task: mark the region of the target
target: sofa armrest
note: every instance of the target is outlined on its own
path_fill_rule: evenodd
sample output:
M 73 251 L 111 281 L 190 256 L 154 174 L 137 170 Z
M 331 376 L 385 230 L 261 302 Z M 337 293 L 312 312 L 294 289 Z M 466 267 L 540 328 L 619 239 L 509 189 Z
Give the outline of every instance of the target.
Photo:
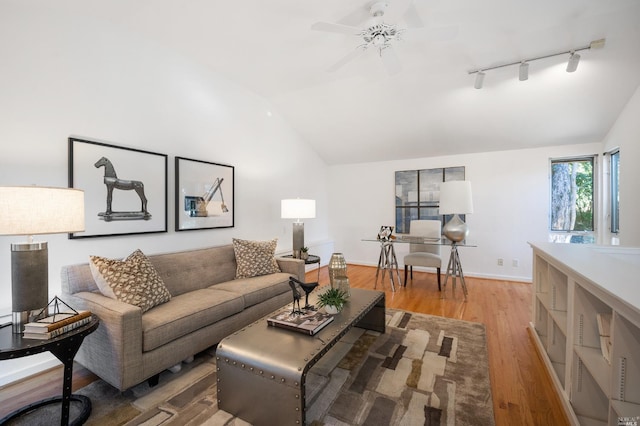
M 280 257 L 276 257 L 276 260 L 282 272 L 287 273 L 293 275 L 298 279 L 305 282 L 305 262 L 300 259 Z
M 93 292 L 79 292 L 72 295 L 67 294 L 63 296 L 68 304 L 76 309 L 89 310 L 100 319 L 100 324 L 97 330 L 86 338 L 78 354 L 77 360 L 83 365 L 109 383 L 120 390 L 125 390 L 143 380 L 142 373 L 142 313 L 140 308 Z

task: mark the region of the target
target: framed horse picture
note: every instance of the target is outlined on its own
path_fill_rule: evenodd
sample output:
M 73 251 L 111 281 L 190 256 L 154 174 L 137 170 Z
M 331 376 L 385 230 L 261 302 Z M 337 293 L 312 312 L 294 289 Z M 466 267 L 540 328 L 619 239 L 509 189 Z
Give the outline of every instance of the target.
M 69 234 L 70 239 L 137 234 L 167 232 L 167 155 L 70 137 L 69 142 L 69 187 L 85 190 L 85 231 Z
M 185 158 L 175 157 L 176 197 L 175 203 L 176 209 L 175 216 L 176 220 L 175 229 L 179 231 L 218 228 L 228 228 L 234 226 L 234 167 L 232 166 Z

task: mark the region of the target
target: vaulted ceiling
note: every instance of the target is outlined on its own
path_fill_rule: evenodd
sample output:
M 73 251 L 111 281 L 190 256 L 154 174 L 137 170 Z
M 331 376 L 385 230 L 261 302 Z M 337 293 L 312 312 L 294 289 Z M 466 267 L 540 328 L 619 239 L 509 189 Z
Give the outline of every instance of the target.
M 339 23 L 366 29 L 369 10 L 374 1 L 358 0 L 135 0 L 70 0 L 58 2 L 71 13 L 105 19 L 150 38 L 187 56 L 268 99 L 279 112 L 328 164 L 376 161 L 601 141 L 640 82 L 640 2 L 636 0 L 549 0 L 527 1 L 501 0 L 413 0 L 390 0 L 383 21 L 401 29 L 415 25 L 418 17 L 425 27 L 406 31 L 404 40 L 392 43 L 402 71 L 389 75 L 376 49 L 371 47 L 333 73 L 326 70 L 363 43 L 357 35 L 312 31 L 314 22 Z M 530 62 L 528 81 L 518 81 L 518 65 L 487 71 L 482 90 L 474 89 L 474 77 L 469 71 L 575 49 L 605 38 L 605 48 L 584 50 L 576 73 L 565 72 L 568 54 Z

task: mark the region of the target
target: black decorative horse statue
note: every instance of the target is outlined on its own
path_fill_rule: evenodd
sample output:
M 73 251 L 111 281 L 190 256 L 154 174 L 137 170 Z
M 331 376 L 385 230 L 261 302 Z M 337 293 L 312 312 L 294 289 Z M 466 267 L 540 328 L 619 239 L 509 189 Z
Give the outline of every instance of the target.
M 147 209 L 147 199 L 144 192 L 144 185 L 142 181 L 132 180 L 126 180 L 118 178 L 114 167 L 110 160 L 105 157 L 101 157 L 94 165 L 96 168 L 105 167 L 104 182 L 107 188 L 107 207 L 105 213 L 99 213 L 99 216 L 103 216 L 105 221 L 110 221 L 113 219 L 125 219 L 123 220 L 140 219 L 149 220 L 151 216 Z M 135 190 L 141 201 L 141 212 L 113 212 L 112 207 L 113 189 L 126 190 Z

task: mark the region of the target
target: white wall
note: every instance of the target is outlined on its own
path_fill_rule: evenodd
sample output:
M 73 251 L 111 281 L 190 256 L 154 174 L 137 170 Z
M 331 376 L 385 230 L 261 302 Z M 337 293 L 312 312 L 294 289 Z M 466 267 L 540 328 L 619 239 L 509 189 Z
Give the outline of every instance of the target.
M 326 245 L 328 239 L 326 185 L 326 166 L 264 99 L 160 46 L 101 21 L 79 20 L 56 11 L 55 6 L 34 8 L 14 2 L 0 14 L 0 47 L 2 66 L 0 87 L 0 185 L 25 185 L 68 186 L 67 138 L 72 135 L 168 155 L 168 232 L 160 234 L 69 240 L 66 235 L 39 236 L 35 239 L 49 242 L 49 284 L 51 296 L 60 292 L 60 267 L 65 264 L 86 262 L 90 253 L 122 258 L 137 248 L 153 253 L 230 243 L 232 237 L 259 239 L 279 238 L 279 251 L 291 250 L 291 221 L 280 219 L 280 199 L 297 197 L 317 199 L 317 219 L 307 220 L 305 240 L 325 242 L 322 250 L 332 252 Z M 174 232 L 174 155 L 235 166 L 235 227 L 228 229 Z M 26 237 L 5 237 L 0 238 L 0 315 L 11 312 L 10 243 L 26 241 Z M 2 362 L 2 373 L 8 381 L 20 376 L 18 363 Z M 25 358 L 27 364 L 42 362 L 35 358 Z
M 464 271 L 468 275 L 505 278 L 530 281 L 532 273 L 531 251 L 527 241 L 548 241 L 549 159 L 577 155 L 600 154 L 602 149 L 601 143 L 580 145 L 485 153 L 338 166 L 329 167 L 330 231 L 334 238 L 336 250 L 343 252 L 349 262 L 373 265 L 378 264 L 379 244 L 360 240 L 375 237 L 380 225 L 395 224 L 394 197 L 394 171 L 459 166 L 466 166 L 466 179 L 472 182 L 474 213 L 466 216 L 470 231 L 467 241 L 478 248 L 459 248 Z M 396 252 L 401 269 L 403 256 L 409 250 L 405 245 L 396 244 Z M 504 258 L 504 267 L 497 266 L 497 258 Z M 518 259 L 519 267 L 512 267 L 512 259 Z
M 638 221 L 638 212 L 640 212 L 640 168 L 637 163 L 640 159 L 640 86 L 639 86 L 605 139 L 605 152 L 620 147 L 620 232 L 619 236 L 621 245 L 634 246 L 640 246 L 640 221 Z

